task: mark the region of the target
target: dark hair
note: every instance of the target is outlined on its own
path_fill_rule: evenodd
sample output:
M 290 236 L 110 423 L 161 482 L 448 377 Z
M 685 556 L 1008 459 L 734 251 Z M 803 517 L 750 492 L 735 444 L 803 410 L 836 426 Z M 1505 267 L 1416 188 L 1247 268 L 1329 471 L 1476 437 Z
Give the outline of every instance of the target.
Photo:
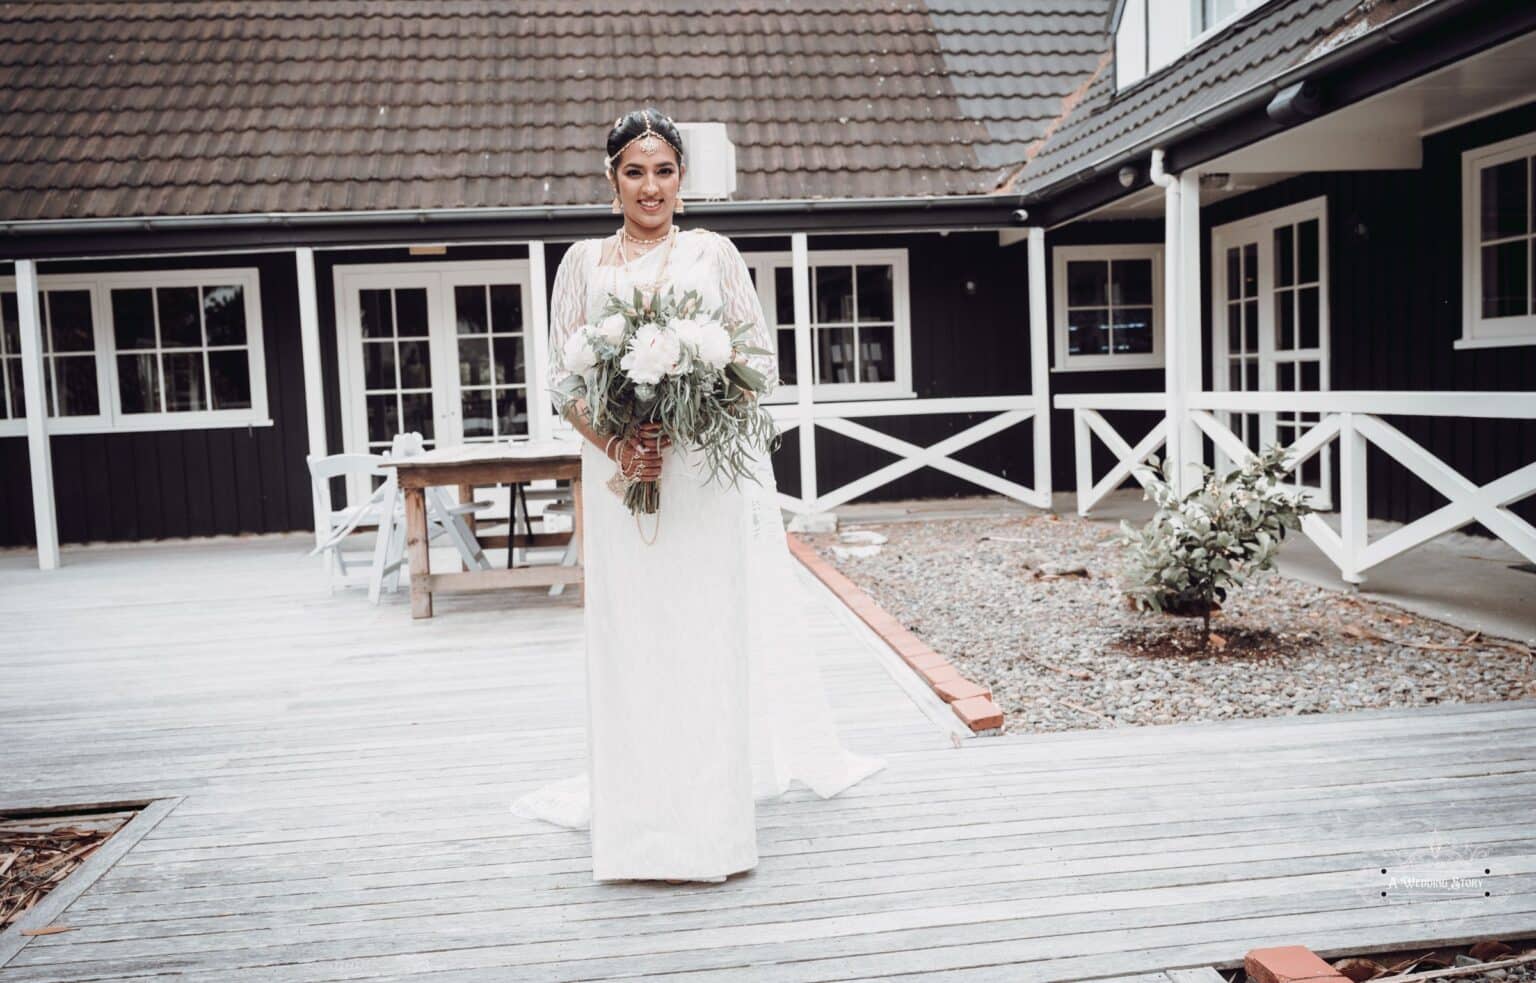
M 629 112 L 618 118 L 610 130 L 606 140 L 607 170 L 612 171 L 618 163 L 618 156 L 624 147 L 646 131 L 647 118 L 649 119 L 650 129 L 672 146 L 677 155 L 679 164 L 683 163 L 684 147 L 681 135 L 672 119 L 654 106 L 647 106 Z

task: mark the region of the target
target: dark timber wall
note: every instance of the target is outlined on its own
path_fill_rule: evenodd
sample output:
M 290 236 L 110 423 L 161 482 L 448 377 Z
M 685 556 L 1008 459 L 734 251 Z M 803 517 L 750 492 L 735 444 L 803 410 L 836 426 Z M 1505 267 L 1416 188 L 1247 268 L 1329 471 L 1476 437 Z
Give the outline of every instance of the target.
M 1307 174 L 1205 207 L 1202 213 L 1202 319 L 1205 326 L 1205 385 L 1210 386 L 1211 271 L 1210 232 L 1213 227 L 1323 195 L 1327 200 L 1331 366 L 1330 388 L 1337 390 L 1529 391 L 1536 388 L 1536 345 L 1462 350 L 1453 346 L 1462 333 L 1461 152 L 1536 130 L 1536 102 L 1430 136 L 1424 141 L 1422 169 L 1410 171 L 1323 172 Z M 1536 421 L 1389 418 L 1390 422 L 1474 482 L 1483 484 L 1536 459 Z M 1445 499 L 1373 446 L 1368 464 L 1370 515 L 1407 522 L 1444 504 Z M 1161 390 L 1162 370 L 1140 373 L 1059 373 L 1052 376 L 1054 392 Z M 1161 237 L 1161 220 L 1108 236 L 1110 223 L 1082 222 L 1064 229 L 1050 241 L 1145 241 L 1141 236 Z M 1071 488 L 1070 439 L 1070 413 L 1058 411 L 1053 429 L 1058 488 Z M 1113 421 L 1131 443 L 1148 427 L 1132 413 Z M 1110 465 L 1107 453 L 1097 450 L 1097 475 Z M 1536 504 L 1529 501 L 1515 511 L 1536 518 Z
M 311 499 L 305 462 L 306 438 L 302 360 L 298 330 L 296 273 L 292 252 L 103 262 L 53 262 L 40 264 L 39 275 L 86 272 L 255 266 L 260 272 L 260 297 L 269 411 L 274 426 L 92 434 L 57 434 L 50 439 L 60 542 L 118 541 L 311 528 Z M 27 445 L 25 437 L 0 438 L 0 545 L 35 544 Z
M 1452 344 L 1461 335 L 1461 151 L 1536 130 L 1536 102 L 1426 138 L 1421 171 L 1309 173 L 1204 209 L 1203 321 L 1210 325 L 1210 227 L 1321 195 L 1326 196 L 1330 263 L 1331 385 L 1333 389 L 1530 391 L 1536 384 L 1536 346 L 1458 350 Z M 71 543 L 312 529 L 295 269 L 291 252 L 141 260 L 43 263 L 40 273 L 250 266 L 259 269 L 270 427 L 55 436 L 52 445 L 61 542 Z M 1028 393 L 1030 382 L 1026 245 L 999 247 L 996 233 L 812 236 L 812 250 L 905 247 L 909 254 L 912 383 L 919 398 Z M 1391 421 L 1476 483 L 1486 482 L 1536 459 L 1536 426 L 1529 422 L 1397 419 Z M 525 257 L 520 246 L 452 247 L 444 257 L 411 257 L 405 249 L 317 252 L 317 281 L 329 446 L 341 448 L 333 278 L 336 265 Z M 34 536 L 26 440 L 0 438 L 0 546 L 31 544 Z M 1408 521 L 1442 504 L 1442 498 L 1373 449 L 1369 501 L 1374 516 Z M 885 452 L 821 429 L 817 434 L 819 490 L 825 492 L 894 460 Z M 1030 426 L 1022 423 L 960 452 L 957 459 L 1025 484 L 1033 483 Z M 1162 370 L 1052 373 L 1052 393 L 1160 391 Z M 1162 220 L 1079 223 L 1051 232 L 1047 245 L 1160 241 Z M 986 417 L 984 413 L 869 419 L 859 422 L 919 445 L 929 445 Z M 936 497 L 977 493 L 977 486 L 926 467 L 881 487 L 866 498 Z M 1057 410 L 1052 416 L 1054 486 L 1070 491 L 1073 480 L 1071 413 Z M 798 494 L 798 436 L 790 432 L 774 461 L 781 489 Z M 1155 422 L 1155 414 L 1108 414 L 1131 443 Z M 741 251 L 789 251 L 788 238 L 737 239 Z M 551 282 L 566 247 L 550 244 L 546 275 Z M 1111 465 L 1108 452 L 1096 449 L 1097 474 Z

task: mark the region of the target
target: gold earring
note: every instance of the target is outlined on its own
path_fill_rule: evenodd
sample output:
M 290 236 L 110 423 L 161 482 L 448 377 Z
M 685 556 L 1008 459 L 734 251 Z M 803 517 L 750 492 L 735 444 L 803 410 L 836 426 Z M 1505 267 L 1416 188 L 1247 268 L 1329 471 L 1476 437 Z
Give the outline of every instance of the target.
M 611 208 L 611 212 L 617 214 L 622 213 L 623 209 L 619 197 L 615 196 L 612 201 Z
M 675 213 L 683 213 L 685 210 L 684 202 L 680 195 L 676 199 Z

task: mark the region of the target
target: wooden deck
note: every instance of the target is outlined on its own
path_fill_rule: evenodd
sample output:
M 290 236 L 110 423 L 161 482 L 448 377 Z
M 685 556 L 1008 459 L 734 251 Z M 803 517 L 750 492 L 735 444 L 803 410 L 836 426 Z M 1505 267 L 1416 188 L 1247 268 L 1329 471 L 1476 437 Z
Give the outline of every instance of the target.
M 226 983 L 412 979 L 450 983 L 647 978 L 756 981 L 1161 979 L 1163 969 L 1232 964 L 1254 945 L 1304 943 L 1325 954 L 1437 940 L 1536 934 L 1536 701 L 961 741 L 922 687 L 902 687 L 896 661 L 815 583 L 813 622 L 847 742 L 890 759 L 889 769 L 829 802 L 801 789 L 759 809 L 760 867 L 720 885 L 593 884 L 585 835 L 514 817 L 506 807 L 517 792 L 579 767 L 583 759 L 581 614 L 576 597 L 468 595 L 441 598 L 435 619 L 413 623 L 403 592 L 375 610 L 356 592 L 327 595 L 305 537 L 66 551 L 64 568 L 40 574 L 27 553 L 0 556 L 0 808 L 157 798 L 161 817 L 53 921 L 75 929 L 0 951 L 3 982 L 169 979 Z M 1413 897 L 1390 878 L 1416 875 L 1426 882 Z

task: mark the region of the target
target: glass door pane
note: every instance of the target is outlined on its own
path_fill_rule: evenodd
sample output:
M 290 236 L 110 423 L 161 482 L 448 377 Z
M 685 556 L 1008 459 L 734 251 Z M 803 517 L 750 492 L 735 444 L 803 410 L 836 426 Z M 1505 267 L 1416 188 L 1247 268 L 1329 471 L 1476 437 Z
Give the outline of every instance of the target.
M 502 283 L 461 283 L 453 287 L 454 320 L 456 328 L 458 395 L 464 442 L 481 442 L 529 436 L 526 336 L 522 285 Z
M 1321 224 L 1316 218 L 1274 226 L 1270 239 L 1273 280 L 1269 305 L 1274 312 L 1269 356 L 1273 361 L 1272 388 L 1278 391 L 1318 391 L 1323 388 L 1322 368 L 1323 356 L 1322 307 Z M 1327 500 L 1331 479 L 1331 447 L 1301 463 L 1296 473 L 1296 487 L 1309 489 L 1319 504 Z M 1321 414 L 1282 410 L 1274 415 L 1274 441 L 1289 447 L 1320 421 Z
M 1260 363 L 1259 244 L 1255 241 L 1235 243 L 1224 250 L 1223 258 L 1225 269 L 1222 309 L 1225 323 L 1225 366 L 1217 374 L 1217 387 L 1232 391 L 1254 391 L 1260 388 Z M 1258 414 L 1229 412 L 1225 414 L 1227 426 L 1252 450 L 1259 451 L 1262 434 Z
M 400 287 L 396 288 L 363 288 L 358 291 L 361 337 L 367 450 L 376 453 L 388 450 L 397 432 L 419 431 L 427 448 L 435 446 L 438 438 L 434 408 L 428 288 L 424 287 Z

